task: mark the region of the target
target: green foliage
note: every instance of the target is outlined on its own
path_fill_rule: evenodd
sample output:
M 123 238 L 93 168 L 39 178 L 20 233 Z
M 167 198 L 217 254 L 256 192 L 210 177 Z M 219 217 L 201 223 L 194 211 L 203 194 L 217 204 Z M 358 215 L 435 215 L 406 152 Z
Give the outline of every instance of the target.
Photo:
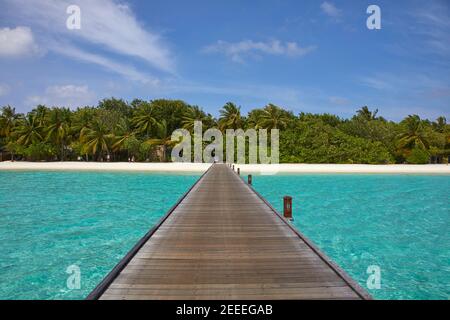
M 57 149 L 52 144 L 41 142 L 36 142 L 38 143 L 33 143 L 31 144 L 27 147 L 23 149 L 23 153 L 27 160 L 34 161 L 38 161 L 45 160 L 50 158 L 54 158 L 57 154 Z
M 103 154 L 110 155 L 112 141 L 114 137 L 105 123 L 100 120 L 102 119 L 96 119 L 91 125 L 87 127 L 82 129 L 80 133 L 80 140 L 83 145 L 82 152 L 89 155 L 97 156 L 101 159 Z
M 137 156 L 139 153 L 140 147 L 142 143 L 143 142 L 139 140 L 134 136 L 132 136 L 124 142 L 123 148 L 127 151 L 129 156 Z
M 298 123 L 295 129 L 290 129 L 281 132 L 280 142 L 281 156 L 281 162 L 320 163 L 365 163 L 372 164 L 393 162 L 393 158 L 385 147 L 379 142 L 374 142 L 346 134 L 339 129 L 331 126 L 318 118 L 308 117 Z M 288 150 L 291 152 L 284 152 Z
M 260 128 L 269 130 L 274 129 L 285 129 L 288 125 L 288 123 L 291 118 L 291 114 L 288 112 L 272 104 L 269 104 L 257 115 L 256 128 Z
M 418 148 L 427 149 L 429 146 L 428 138 L 425 131 L 423 123 L 418 115 L 411 115 L 406 118 L 400 123 L 401 127 L 401 132 L 398 137 L 399 147 L 406 150 L 411 150 L 417 147 Z
M 124 117 L 128 117 L 130 116 L 132 111 L 132 107 L 123 100 L 121 99 L 109 98 L 111 99 L 105 99 L 99 102 L 98 108 L 109 112 L 113 112 L 118 114 Z
M 138 159 L 136 160 L 141 161 L 147 161 L 154 160 L 155 157 L 153 156 L 152 151 L 154 150 L 154 146 L 151 145 L 147 143 L 142 143 L 139 148 Z
M 202 121 L 203 129 L 204 130 L 211 128 L 216 126 L 215 120 L 213 118 L 210 114 L 206 114 L 202 109 L 197 106 L 193 106 L 191 107 L 187 107 L 184 112 L 182 119 L 182 127 L 192 133 L 194 128 L 194 122 L 197 121 Z
M 361 163 L 374 164 L 397 163 L 429 163 L 430 157 L 439 158 L 441 163 L 450 153 L 450 126 L 444 117 L 439 117 L 435 121 L 423 120 L 417 115 L 409 116 L 399 123 L 388 121 L 378 115 L 378 110 L 372 111 L 367 107 L 361 107 L 351 119 L 343 119 L 331 114 L 321 114 L 301 113 L 297 116 L 281 107 L 271 104 L 250 111 L 247 115 L 243 115 L 240 107 L 230 102 L 224 105 L 219 111 L 219 118 L 215 119 L 211 114 L 205 113 L 199 106 L 192 106 L 180 100 L 161 99 L 149 101 L 135 99 L 130 103 L 120 99 L 111 98 L 100 101 L 97 107 L 83 107 L 73 111 L 65 108 L 50 108 L 40 105 L 25 115 L 16 112 L 13 107 L 7 106 L 0 109 L 0 150 L 10 154 L 9 158 L 24 159 L 35 161 L 46 160 L 75 160 L 81 157 L 84 160 L 98 160 L 125 161 L 134 157 L 136 161 L 167 161 L 174 143 L 170 138 L 173 131 L 180 128 L 186 129 L 192 133 L 195 121 L 203 121 L 203 132 L 209 128 L 230 129 L 280 129 L 280 161 L 288 163 Z
M 417 147 L 415 147 L 406 158 L 407 163 L 412 164 L 425 164 L 429 163 L 429 152 L 421 148 Z
M 46 124 L 45 130 L 46 136 L 45 141 L 49 142 L 58 147 L 60 151 L 59 156 L 61 161 L 64 161 L 65 157 L 65 151 L 68 141 L 70 137 L 71 119 L 71 111 L 66 108 L 52 108 L 48 114 Z
M 241 115 L 241 107 L 237 107 L 234 103 L 228 102 L 220 111 L 220 117 L 218 122 L 219 124 L 219 128 L 222 130 L 231 129 L 235 129 L 235 130 L 243 127 L 244 121 L 244 120 Z

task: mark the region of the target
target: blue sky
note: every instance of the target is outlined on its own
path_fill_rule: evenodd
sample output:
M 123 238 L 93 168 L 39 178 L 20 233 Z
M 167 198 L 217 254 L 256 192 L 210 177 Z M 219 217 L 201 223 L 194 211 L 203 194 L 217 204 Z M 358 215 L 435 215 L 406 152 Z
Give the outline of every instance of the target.
M 39 103 L 73 107 L 96 104 L 99 99 L 112 96 L 127 99 L 177 98 L 201 106 L 205 111 L 218 115 L 218 109 L 228 101 L 233 101 L 245 111 L 273 103 L 296 112 L 329 112 L 348 118 L 363 104 L 377 109 L 388 119 L 398 120 L 412 113 L 434 120 L 440 114 L 450 118 L 450 2 L 446 0 L 422 1 L 345 1 L 341 0 L 279 1 L 170 1 L 60 0 L 0 0 L 0 105 L 10 104 L 24 113 Z M 371 3 L 381 7 L 382 30 L 370 30 L 366 28 L 367 8 Z M 81 30 L 66 29 L 67 6 L 77 4 L 81 10 Z

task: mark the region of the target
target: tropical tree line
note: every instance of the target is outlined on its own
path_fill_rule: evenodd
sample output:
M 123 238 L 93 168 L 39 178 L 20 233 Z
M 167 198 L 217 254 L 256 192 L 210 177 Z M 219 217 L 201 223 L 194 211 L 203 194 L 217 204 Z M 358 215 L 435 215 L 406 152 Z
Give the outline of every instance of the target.
M 417 115 L 411 115 L 399 122 L 389 121 L 378 115 L 378 110 L 371 111 L 367 106 L 360 108 L 352 118 L 346 119 L 330 114 L 294 113 L 272 104 L 251 110 L 248 114 L 243 114 L 240 107 L 230 102 L 221 107 L 218 119 L 203 111 L 200 107 L 177 100 L 162 99 L 150 101 L 134 100 L 130 103 L 120 99 L 111 98 L 100 101 L 96 107 L 89 106 L 72 110 L 65 108 L 40 105 L 26 114 L 17 113 L 14 107 L 6 106 L 0 109 L 0 150 L 2 160 L 55 161 L 77 160 L 81 161 L 169 161 L 170 150 L 175 145 L 170 136 L 175 129 L 182 128 L 193 131 L 194 121 L 203 121 L 204 130 L 209 128 L 228 129 L 280 129 L 280 161 L 286 163 L 366 163 L 370 164 L 409 163 L 415 164 L 448 162 L 450 151 L 450 126 L 442 116 L 434 121 L 422 119 Z

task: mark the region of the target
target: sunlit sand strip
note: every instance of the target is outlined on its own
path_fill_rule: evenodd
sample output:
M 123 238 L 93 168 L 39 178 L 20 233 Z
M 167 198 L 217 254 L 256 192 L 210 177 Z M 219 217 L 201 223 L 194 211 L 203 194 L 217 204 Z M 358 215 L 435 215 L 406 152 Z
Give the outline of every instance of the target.
M 354 164 L 290 164 L 268 165 L 252 165 L 239 165 L 241 172 L 249 173 L 272 174 L 282 173 L 285 174 L 308 173 L 381 173 L 404 174 L 450 174 L 450 166 L 445 164 L 441 165 L 376 165 Z
M 241 172 L 250 173 L 272 174 L 281 173 L 289 174 L 300 173 L 398 173 L 421 174 L 450 174 L 450 166 L 445 164 L 441 165 L 372 165 L 350 164 L 290 164 L 268 165 L 250 165 L 252 164 L 240 165 L 236 164 L 235 166 L 240 168 Z M 0 170 L 53 170 L 98 171 L 126 171 L 171 172 L 204 172 L 209 168 L 210 164 L 204 163 L 139 163 L 93 162 L 11 162 L 8 161 L 4 162 L 0 162 Z
M 0 170 L 39 170 L 62 171 L 126 171 L 149 172 L 195 172 L 202 173 L 206 171 L 211 164 L 205 163 L 152 163 L 104 162 L 24 162 L 20 161 L 12 162 L 8 161 L 6 162 L 0 162 Z

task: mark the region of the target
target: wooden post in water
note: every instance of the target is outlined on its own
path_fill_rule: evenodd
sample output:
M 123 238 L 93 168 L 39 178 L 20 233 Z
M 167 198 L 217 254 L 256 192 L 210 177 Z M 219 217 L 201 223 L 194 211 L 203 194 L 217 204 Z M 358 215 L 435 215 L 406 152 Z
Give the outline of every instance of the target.
M 288 196 L 285 196 L 284 199 L 284 217 L 292 221 L 293 220 L 292 213 L 292 197 Z
M 252 185 L 252 175 L 248 175 L 248 184 L 251 185 Z

